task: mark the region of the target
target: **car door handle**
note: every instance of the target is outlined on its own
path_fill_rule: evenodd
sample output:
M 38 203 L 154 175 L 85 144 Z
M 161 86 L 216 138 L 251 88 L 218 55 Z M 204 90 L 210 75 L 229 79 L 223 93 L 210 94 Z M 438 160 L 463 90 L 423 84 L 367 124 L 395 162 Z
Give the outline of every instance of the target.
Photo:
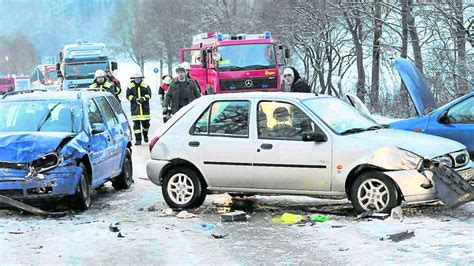
M 273 147 L 273 145 L 271 144 L 263 144 L 259 147 L 261 147 L 261 149 L 267 150 L 271 150 Z
M 191 141 L 187 144 L 191 147 L 199 147 L 200 146 L 200 142 L 198 141 Z

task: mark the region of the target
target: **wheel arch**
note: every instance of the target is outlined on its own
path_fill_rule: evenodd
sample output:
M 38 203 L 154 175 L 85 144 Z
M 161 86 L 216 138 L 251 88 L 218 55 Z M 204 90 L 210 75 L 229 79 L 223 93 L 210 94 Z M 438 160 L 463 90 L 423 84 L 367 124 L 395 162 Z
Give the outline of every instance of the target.
M 161 172 L 159 179 L 161 184 L 163 184 L 163 179 L 167 174 L 169 172 L 173 169 L 179 166 L 184 166 L 189 168 L 195 172 L 202 182 L 203 180 L 203 184 L 207 189 L 208 185 L 207 181 L 202 173 L 194 164 L 187 160 L 179 158 L 177 158 L 170 160 L 170 161 L 163 169 Z
M 78 160 L 78 165 L 81 163 L 83 163 L 86 168 L 87 174 L 87 178 L 89 182 L 89 184 L 92 184 L 93 173 L 92 164 L 91 164 L 89 156 L 86 154 Z

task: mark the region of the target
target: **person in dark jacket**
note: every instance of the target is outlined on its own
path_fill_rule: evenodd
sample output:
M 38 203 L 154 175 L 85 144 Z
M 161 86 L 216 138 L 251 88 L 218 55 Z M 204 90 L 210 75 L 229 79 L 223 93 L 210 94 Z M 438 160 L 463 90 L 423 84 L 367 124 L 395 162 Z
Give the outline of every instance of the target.
M 163 105 L 163 111 L 164 115 L 168 110 L 168 108 L 171 104 L 171 113 L 174 114 L 180 109 L 185 106 L 191 102 L 195 99 L 200 97 L 201 95 L 194 80 L 190 80 L 187 76 L 184 68 L 180 65 L 176 70 L 178 77 L 174 82 L 172 82 L 167 91 Z
M 111 93 L 115 95 L 115 89 L 114 84 L 108 81 L 107 81 L 105 72 L 102 70 L 100 69 L 96 71 L 94 75 L 94 79 L 93 83 L 89 86 L 89 88 L 94 89 L 101 91 L 106 91 Z
M 133 130 L 135 137 L 136 142 L 135 145 L 141 145 L 142 135 L 145 143 L 148 142 L 148 131 L 150 127 L 150 108 L 151 90 L 149 86 L 143 81 L 143 76 L 140 72 L 136 72 L 131 78 L 132 80 L 130 84 L 127 88 L 126 94 L 126 98 L 130 101 L 130 106 L 133 124 Z
M 113 83 L 115 87 L 115 92 L 114 94 L 119 102 L 120 102 L 119 96 L 122 91 L 121 86 L 121 85 L 120 81 L 113 75 L 112 71 L 108 70 L 105 70 L 106 77 L 108 81 Z
M 284 69 L 283 75 L 284 81 L 284 85 L 282 85 L 282 91 L 289 92 L 305 92 L 310 93 L 311 89 L 307 83 L 302 79 L 300 75 L 296 69 L 292 67 L 288 67 Z

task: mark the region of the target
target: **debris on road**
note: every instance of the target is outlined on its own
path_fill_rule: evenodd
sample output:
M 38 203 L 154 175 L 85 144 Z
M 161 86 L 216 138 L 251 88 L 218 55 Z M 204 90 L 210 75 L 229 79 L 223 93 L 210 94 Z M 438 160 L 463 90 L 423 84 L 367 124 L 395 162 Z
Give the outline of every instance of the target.
M 115 233 L 116 232 L 120 232 L 120 228 L 119 230 L 118 225 L 121 223 L 117 222 L 116 223 L 112 223 L 109 225 L 109 229 L 110 231 Z
M 190 213 L 186 211 L 182 211 L 180 212 L 175 216 L 178 218 L 183 219 L 187 219 L 194 218 L 198 215 L 196 215 L 192 213 Z
M 272 221 L 272 222 L 277 223 L 286 224 L 288 225 L 295 224 L 303 220 L 303 216 L 290 213 L 284 213 L 284 214 L 277 218 L 273 218 Z
M 217 208 L 217 212 L 222 214 L 223 213 L 232 212 L 231 207 L 233 203 L 232 198 L 229 194 L 225 193 L 225 194 L 218 195 L 213 201 L 213 203 Z
M 389 214 L 383 213 L 377 213 L 373 211 L 375 210 L 370 209 L 365 212 L 359 215 L 354 219 L 357 221 L 359 221 L 363 219 L 369 218 L 373 218 L 381 220 L 384 220 L 388 218 L 389 216 Z
M 206 223 L 201 223 L 193 227 L 193 229 L 196 229 L 200 231 L 206 232 L 210 232 L 214 230 L 215 229 L 215 225 Z
M 228 236 L 228 234 L 222 235 L 211 234 L 211 236 L 212 236 L 216 239 L 222 239 Z
M 174 215 L 174 211 L 170 208 L 164 208 L 166 209 L 162 209 L 160 215 L 163 216 L 170 216 Z
M 19 201 L 10 198 L 2 195 L 0 195 L 0 204 L 5 204 L 16 208 L 27 212 L 36 215 L 46 217 L 62 217 L 68 214 L 69 213 L 65 211 L 61 212 L 53 212 L 45 211 L 35 207 L 31 206 Z
M 339 248 L 338 251 L 344 252 L 342 251 L 347 251 L 350 249 L 348 248 Z
M 310 218 L 311 221 L 318 222 L 324 222 L 329 221 L 332 219 L 328 216 L 322 215 L 311 215 Z
M 232 222 L 243 221 L 247 221 L 247 216 L 246 212 L 242 211 L 236 211 L 232 212 L 221 214 L 221 222 Z
M 392 219 L 399 220 L 403 221 L 404 219 L 403 212 L 401 208 L 401 206 L 398 206 L 396 207 L 391 210 L 391 214 L 390 216 Z
M 117 236 L 119 238 L 125 238 L 125 236 L 120 233 L 122 232 L 119 232 Z
M 413 238 L 415 235 L 414 231 L 409 232 L 408 230 L 400 233 L 399 233 L 388 235 L 388 238 L 382 238 L 379 240 L 391 240 L 394 242 L 399 242 L 408 239 Z

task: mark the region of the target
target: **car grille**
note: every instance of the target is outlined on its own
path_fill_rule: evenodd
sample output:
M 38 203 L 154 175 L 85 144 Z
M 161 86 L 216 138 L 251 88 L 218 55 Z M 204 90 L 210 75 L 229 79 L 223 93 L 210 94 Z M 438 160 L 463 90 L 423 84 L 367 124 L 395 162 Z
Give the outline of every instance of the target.
M 276 77 L 261 77 L 257 78 L 252 78 L 230 79 L 219 79 L 220 85 L 220 91 L 227 91 L 252 90 L 263 90 L 273 88 L 273 89 L 277 88 L 277 81 Z
M 0 190 L 0 195 L 8 197 L 22 197 L 23 195 L 23 190 L 19 189 L 10 189 L 6 190 Z
M 0 162 L 0 170 L 1 168 L 8 169 L 27 170 L 28 168 L 27 164 L 15 163 L 4 162 Z

